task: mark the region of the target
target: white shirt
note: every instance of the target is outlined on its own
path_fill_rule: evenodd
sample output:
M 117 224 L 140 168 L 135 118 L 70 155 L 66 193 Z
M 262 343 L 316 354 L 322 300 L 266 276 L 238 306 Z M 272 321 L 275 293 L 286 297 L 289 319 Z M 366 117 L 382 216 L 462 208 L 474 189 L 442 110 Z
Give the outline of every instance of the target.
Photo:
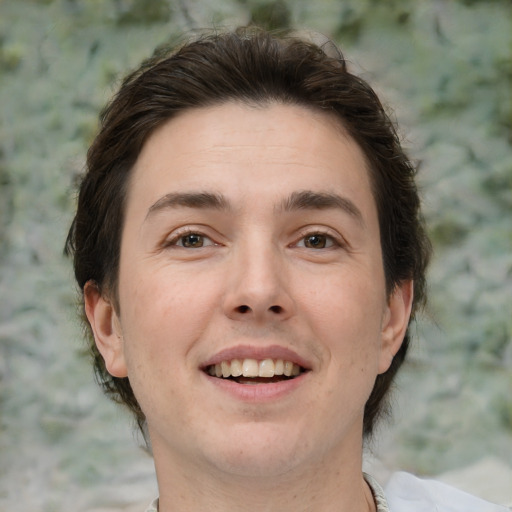
M 507 506 L 496 505 L 440 482 L 432 480 L 424 480 L 404 472 L 398 472 L 393 474 L 385 489 L 388 505 L 390 512 L 511 512 Z
M 433 480 L 424 480 L 404 472 L 398 472 L 393 474 L 385 490 L 369 475 L 365 474 L 365 478 L 372 490 L 377 507 L 377 512 L 508 512 L 512 510 L 507 507 L 493 504 L 447 485 Z M 158 512 L 158 497 L 152 503 L 146 512 Z

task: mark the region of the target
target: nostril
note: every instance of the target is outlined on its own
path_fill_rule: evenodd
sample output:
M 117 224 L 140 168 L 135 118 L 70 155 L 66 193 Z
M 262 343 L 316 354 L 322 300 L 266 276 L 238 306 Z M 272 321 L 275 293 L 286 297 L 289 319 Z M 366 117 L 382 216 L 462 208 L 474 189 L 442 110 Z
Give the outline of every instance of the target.
M 241 305 L 236 308 L 236 311 L 239 313 L 244 314 L 248 313 L 252 311 L 251 307 L 247 305 Z M 280 305 L 269 306 L 268 311 L 269 311 L 276 314 L 281 314 L 285 311 L 284 310 Z

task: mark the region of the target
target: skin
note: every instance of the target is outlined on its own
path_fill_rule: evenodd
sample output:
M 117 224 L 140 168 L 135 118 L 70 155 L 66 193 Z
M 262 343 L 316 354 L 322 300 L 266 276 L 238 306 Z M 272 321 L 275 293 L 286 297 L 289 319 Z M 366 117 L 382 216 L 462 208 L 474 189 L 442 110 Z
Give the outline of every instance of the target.
M 361 474 L 363 410 L 377 375 L 387 370 L 403 339 L 411 308 L 412 282 L 402 283 L 389 298 L 386 294 L 376 208 L 364 157 L 358 146 L 331 116 L 299 107 L 276 104 L 258 108 L 230 103 L 219 106 L 184 112 L 159 128 L 147 141 L 132 171 L 122 237 L 117 312 L 91 282 L 85 289 L 86 312 L 110 374 L 120 377 L 128 376 L 147 419 L 159 484 L 161 512 L 273 510 L 356 511 L 376 510 L 371 493 Z M 276 386 L 232 384 L 228 390 L 202 370 L 224 349 L 262 353 L 285 349 L 297 355 L 308 371 L 295 381 Z M 197 193 L 208 194 L 205 204 L 197 204 Z M 332 199 L 321 207 L 317 197 Z M 293 202 L 302 193 L 302 206 Z

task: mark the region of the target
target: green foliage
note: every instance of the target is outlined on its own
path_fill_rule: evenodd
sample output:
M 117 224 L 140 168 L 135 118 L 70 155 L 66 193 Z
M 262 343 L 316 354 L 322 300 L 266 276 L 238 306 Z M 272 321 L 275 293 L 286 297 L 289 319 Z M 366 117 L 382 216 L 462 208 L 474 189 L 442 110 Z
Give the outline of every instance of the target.
M 500 396 L 496 398 L 493 405 L 494 410 L 496 410 L 501 423 L 504 430 L 509 432 L 512 431 L 512 398 L 509 393 L 504 392 Z M 509 377 L 509 384 L 508 389 L 512 389 L 512 379 Z
M 12 190 L 11 180 L 0 150 L 0 262 L 6 256 L 7 250 L 8 227 L 12 218 L 13 211 Z
M 284 0 L 276 0 L 256 5 L 251 9 L 251 24 L 253 24 L 267 29 L 268 30 L 274 30 L 286 28 L 289 28 L 291 23 L 291 14 L 287 4 Z
M 485 177 L 482 181 L 482 190 L 496 201 L 498 201 L 504 212 L 512 212 L 512 162 L 508 162 L 502 166 L 497 166 L 493 173 Z
M 5 44 L 0 38 L 0 72 L 12 72 L 17 70 L 21 64 L 23 57 L 23 50 L 21 45 L 11 45 Z
M 447 218 L 442 220 L 430 228 L 429 232 L 433 245 L 438 248 L 448 246 L 459 245 L 464 240 L 468 233 L 468 228 L 461 223 L 459 219 L 453 219 Z
M 350 6 L 346 6 L 343 10 L 341 20 L 335 34 L 336 39 L 342 40 L 344 44 L 355 44 L 364 28 L 364 17 Z
M 167 0 L 116 0 L 116 13 L 117 21 L 120 25 L 141 24 L 147 24 L 167 22 L 171 19 L 171 11 L 170 6 Z
M 504 7 L 502 8 L 509 9 L 510 9 L 510 4 L 509 0 L 459 0 L 462 5 L 470 6 L 474 6 L 480 4 L 485 6 L 489 6 L 489 4 L 500 5 Z
M 337 29 L 334 36 L 345 44 L 356 44 L 360 36 L 368 31 L 369 27 L 381 29 L 385 31 L 390 29 L 398 31 L 403 30 L 407 30 L 414 12 L 414 3 L 404 0 L 393 0 L 385 3 L 374 0 L 365 0 L 361 1 L 351 1 L 343 2 L 343 7 L 341 13 L 341 18 Z

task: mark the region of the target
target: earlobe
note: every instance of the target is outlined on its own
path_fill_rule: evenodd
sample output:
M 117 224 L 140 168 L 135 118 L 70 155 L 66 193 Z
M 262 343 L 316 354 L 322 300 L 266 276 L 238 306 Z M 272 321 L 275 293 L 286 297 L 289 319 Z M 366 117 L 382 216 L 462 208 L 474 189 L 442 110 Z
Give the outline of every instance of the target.
M 413 281 L 409 280 L 397 286 L 389 298 L 388 305 L 383 319 L 382 334 L 382 341 L 379 368 L 379 374 L 386 372 L 390 366 L 394 357 L 399 350 L 402 344 L 408 325 L 412 307 L 413 297 Z
M 127 371 L 124 353 L 124 342 L 119 318 L 113 306 L 109 300 L 101 294 L 97 286 L 94 282 L 88 281 L 84 288 L 84 298 L 86 315 L 93 331 L 96 345 L 104 359 L 107 370 L 112 376 L 121 378 L 127 376 Z

